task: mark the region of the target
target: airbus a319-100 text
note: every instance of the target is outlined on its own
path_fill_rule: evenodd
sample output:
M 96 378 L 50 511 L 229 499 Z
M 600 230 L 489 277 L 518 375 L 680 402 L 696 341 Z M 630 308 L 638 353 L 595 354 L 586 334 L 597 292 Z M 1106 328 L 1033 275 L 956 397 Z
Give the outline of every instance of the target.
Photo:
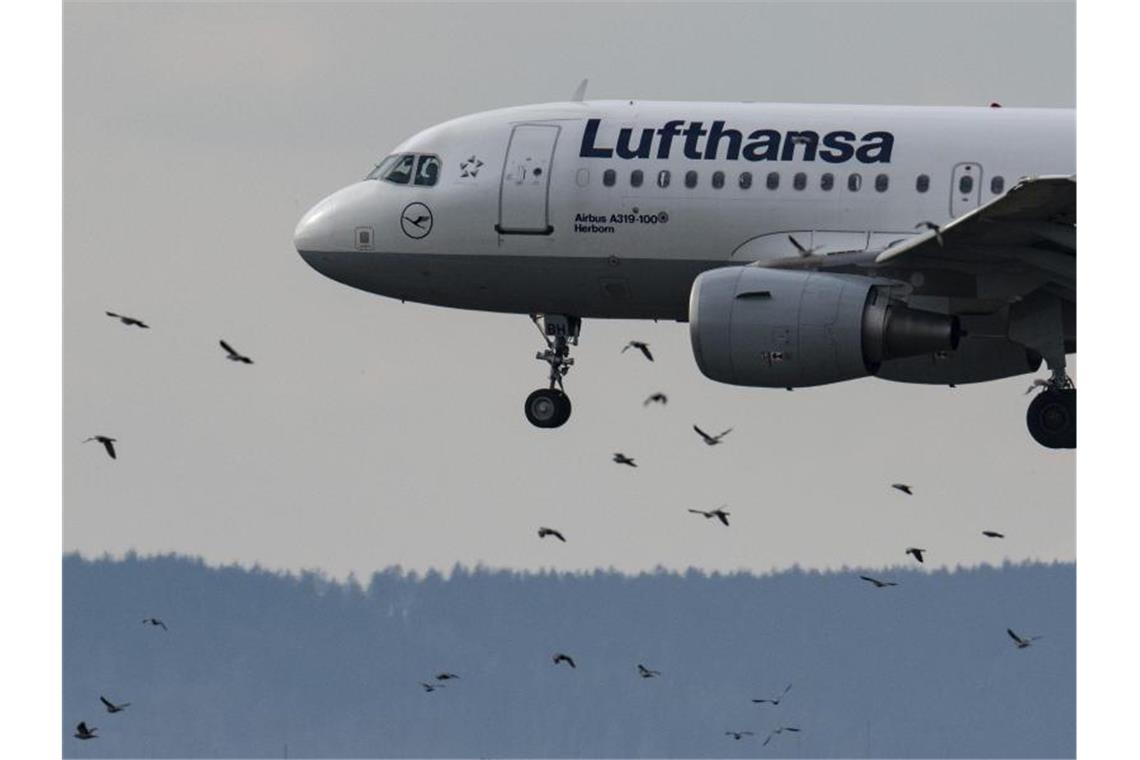
M 536 427 L 559 427 L 571 416 L 563 384 L 584 318 L 665 319 L 688 322 L 694 359 L 705 376 L 724 383 L 781 389 L 814 386 L 870 376 L 902 382 L 956 385 L 1026 374 L 1046 365 L 1051 373 L 1027 408 L 1028 429 L 1039 443 L 1056 449 L 1076 446 L 1076 391 L 1065 370 L 1067 354 L 1076 352 L 1076 224 L 1075 113 L 1070 109 L 872 106 L 583 100 L 500 109 L 466 116 L 423 130 L 397 147 L 362 180 L 335 192 L 308 210 L 295 229 L 294 246 L 311 267 L 340 283 L 385 296 L 441 306 L 532 315 L 544 333 L 548 382 L 525 400 L 524 413 Z

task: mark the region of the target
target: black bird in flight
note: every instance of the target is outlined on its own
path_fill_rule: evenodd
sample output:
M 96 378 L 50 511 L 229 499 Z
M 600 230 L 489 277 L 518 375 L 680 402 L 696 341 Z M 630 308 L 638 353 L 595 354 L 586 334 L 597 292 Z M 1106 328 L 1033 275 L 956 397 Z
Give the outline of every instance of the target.
M 84 440 L 83 443 L 92 441 L 96 441 L 102 444 L 110 458 L 117 459 L 117 457 L 114 445 L 117 439 L 102 435 L 95 435 Z
M 100 700 L 105 707 L 108 713 L 116 713 L 124 711 L 130 704 L 129 702 L 120 704 L 113 703 L 103 696 L 101 694 Z
M 141 620 L 143 624 L 148 624 L 157 627 L 161 627 L 164 631 L 168 631 L 166 624 L 161 620 L 157 618 L 152 617 Z
M 988 530 L 983 530 L 981 535 L 991 538 L 997 538 L 1001 539 L 1006 538 L 1004 534 L 996 531 Z
M 419 684 L 424 688 L 425 692 L 429 693 L 433 692 L 438 689 L 444 688 L 444 684 L 433 684 L 422 682 Z
M 639 675 L 643 678 L 653 678 L 661 675 L 660 671 L 650 669 L 639 663 L 637 667 Z
M 663 405 L 667 404 L 668 400 L 666 395 L 661 392 L 656 392 L 645 399 L 642 406 L 647 406 L 651 403 L 659 403 Z
M 613 462 L 626 465 L 633 467 L 638 467 L 633 458 L 627 456 L 620 452 L 618 452 L 613 454 Z
M 897 586 L 898 582 L 880 580 L 864 575 L 860 575 L 859 578 L 872 584 L 877 588 L 882 588 L 886 587 Z
M 935 237 L 939 246 L 943 246 L 943 241 L 940 226 L 930 221 L 924 221 L 915 225 L 916 229 L 926 228 L 935 232 Z
M 129 326 L 133 326 L 145 329 L 149 329 L 149 326 L 140 320 L 132 317 L 118 314 L 110 311 L 106 311 L 105 314 L 110 317 L 117 319 L 125 325 Z
M 562 534 L 557 530 L 545 527 L 540 527 L 538 530 L 538 536 L 543 539 L 547 536 L 554 536 L 562 542 L 566 542 L 566 540 Z
M 449 680 L 458 679 L 459 677 L 458 675 L 453 673 L 447 672 L 441 672 L 435 676 L 436 680 L 441 681 L 445 681 Z
M 227 353 L 226 358 L 232 361 L 248 364 L 252 364 L 253 363 L 252 359 L 237 352 L 224 340 L 220 340 L 219 342 L 221 346 Z
M 902 483 L 894 483 L 890 486 L 895 489 L 908 495 L 913 495 L 912 487 L 910 485 Z
M 766 698 L 752 699 L 751 702 L 759 704 L 767 703 L 778 706 L 791 688 L 791 684 L 788 684 L 778 697 L 772 698 Z
M 726 731 L 724 735 L 731 736 L 738 741 L 744 736 L 754 736 L 754 733 L 750 731 Z
M 816 248 L 807 248 L 792 235 L 788 235 L 789 240 L 795 248 L 798 254 L 802 257 L 806 258 L 814 254 Z
M 85 722 L 81 722 L 76 726 L 75 738 L 83 740 L 98 738 L 96 734 L 97 728 L 95 727 L 88 727 Z
M 733 430 L 733 428 L 727 429 L 715 436 L 710 435 L 694 424 L 693 428 L 701 437 L 706 444 L 711 446 L 716 445 L 721 443 L 721 439 Z
M 1018 649 L 1024 649 L 1029 647 L 1033 641 L 1042 638 L 1039 636 L 1035 636 L 1023 637 L 1018 635 L 1011 629 L 1007 629 L 1007 633 L 1014 641 Z
M 621 352 L 623 353 L 629 349 L 634 348 L 640 350 L 643 355 L 650 361 L 654 361 L 653 355 L 650 351 L 647 343 L 639 341 L 631 341 L 625 346 L 624 346 Z
M 729 525 L 728 517 L 731 513 L 727 512 L 724 507 L 727 505 L 723 505 L 715 510 L 707 511 L 691 508 L 687 510 L 691 513 L 703 515 L 707 519 L 716 518 L 720 520 L 725 526 Z
M 576 669 L 576 665 L 574 661 L 570 656 L 563 653 L 556 653 L 553 657 L 554 664 L 557 665 L 564 662 L 569 665 L 572 669 Z
M 787 732 L 792 733 L 798 733 L 801 729 L 794 727 L 790 727 L 780 726 L 772 731 L 765 740 L 762 746 L 766 746 L 774 736 Z
M 920 548 L 910 547 L 905 550 L 905 553 L 912 556 L 920 563 L 924 563 L 924 554 L 927 550 Z

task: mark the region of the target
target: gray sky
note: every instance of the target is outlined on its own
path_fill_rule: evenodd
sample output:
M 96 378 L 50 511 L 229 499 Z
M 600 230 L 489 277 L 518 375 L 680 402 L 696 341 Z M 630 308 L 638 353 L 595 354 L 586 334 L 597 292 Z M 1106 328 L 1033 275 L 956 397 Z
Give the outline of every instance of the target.
M 587 320 L 568 382 L 575 415 L 560 431 L 536 431 L 522 417 L 522 400 L 545 376 L 539 337 L 526 318 L 402 304 L 340 286 L 306 267 L 290 245 L 298 216 L 322 196 L 359 178 L 398 141 L 438 121 L 477 110 L 567 98 L 582 77 L 591 77 L 589 97 L 887 103 L 1072 107 L 1075 103 L 1074 7 L 1070 4 L 750 5 L 747 6 L 66 5 L 64 16 L 64 323 L 65 549 L 97 553 L 176 551 L 216 560 L 362 574 L 387 565 L 446 568 L 457 562 L 515 567 L 765 569 L 901 563 L 906 545 L 926 546 L 933 565 L 1029 558 L 1074 559 L 1074 454 L 1040 449 L 1024 431 L 1026 377 L 952 390 L 867 380 L 793 392 L 720 386 L 699 375 L 683 324 Z M 78 441 L 97 431 L 120 439 L 117 463 Z M 734 514 L 727 530 L 684 512 L 723 504 Z M 719 448 L 704 447 L 691 424 L 735 430 Z M 250 368 L 225 362 L 216 341 L 222 336 L 256 360 Z M 133 331 L 101 315 L 105 308 L 142 317 L 153 329 Z M 619 349 L 631 337 L 652 343 L 654 365 Z M 541 543 L 533 533 L 540 523 L 562 529 L 569 544 Z M 641 400 L 656 389 L 670 394 L 668 407 L 643 409 Z M 609 463 L 618 449 L 638 458 L 637 471 Z M 888 488 L 898 479 L 915 484 L 913 499 Z M 981 528 L 1007 531 L 1006 542 L 984 542 Z

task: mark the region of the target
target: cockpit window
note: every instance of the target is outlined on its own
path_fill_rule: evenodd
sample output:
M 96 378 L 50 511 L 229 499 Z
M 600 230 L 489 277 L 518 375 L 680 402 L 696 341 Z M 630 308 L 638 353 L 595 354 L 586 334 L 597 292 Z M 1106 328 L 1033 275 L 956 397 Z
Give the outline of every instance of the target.
M 384 174 L 382 178 L 387 181 L 397 184 L 408 184 L 411 180 L 415 157 L 413 154 L 405 154 L 398 157 L 389 170 Z
M 440 160 L 435 156 L 429 155 L 419 156 L 414 183 L 423 186 L 434 186 L 438 180 L 440 165 Z
M 379 180 L 391 167 L 399 157 L 398 155 L 392 155 L 385 158 L 376 165 L 368 174 L 365 179 L 368 180 Z

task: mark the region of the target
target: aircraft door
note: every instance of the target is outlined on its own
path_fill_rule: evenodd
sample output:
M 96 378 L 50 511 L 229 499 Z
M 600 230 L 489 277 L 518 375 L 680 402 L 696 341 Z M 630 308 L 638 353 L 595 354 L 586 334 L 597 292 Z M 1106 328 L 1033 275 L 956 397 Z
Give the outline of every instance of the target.
M 561 129 L 559 125 L 541 124 L 520 124 L 513 127 L 502 174 L 499 209 L 499 220 L 495 230 L 501 234 L 515 234 L 548 235 L 554 231 L 549 222 L 549 183 L 554 150 Z
M 982 167 L 976 163 L 960 163 L 955 166 L 952 175 L 951 200 L 951 217 L 956 218 L 979 206 L 981 195 Z

